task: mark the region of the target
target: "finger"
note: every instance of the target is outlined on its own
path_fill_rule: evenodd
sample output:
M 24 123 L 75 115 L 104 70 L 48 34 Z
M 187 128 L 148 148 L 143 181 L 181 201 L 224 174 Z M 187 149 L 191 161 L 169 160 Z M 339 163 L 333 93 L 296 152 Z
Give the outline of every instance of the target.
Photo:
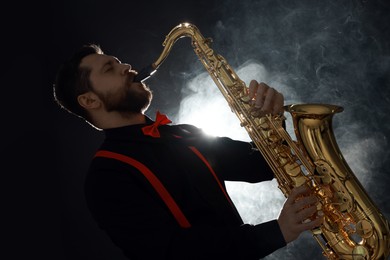
M 258 84 L 258 86 L 256 94 L 256 103 L 255 107 L 258 108 L 262 108 L 264 103 L 264 97 L 266 93 L 270 87 L 266 84 L 262 82 Z
M 249 87 L 249 97 L 251 101 L 254 98 L 258 88 L 258 82 L 255 80 L 251 80 Z
M 294 204 L 298 197 L 307 194 L 309 194 L 311 191 L 308 186 L 304 185 L 301 185 L 301 186 L 293 188 L 291 191 L 290 195 L 288 197 L 287 202 L 291 203 L 289 204 Z
M 275 101 L 273 107 L 272 113 L 275 115 L 280 115 L 284 113 L 284 95 L 279 92 L 276 93 Z
M 275 95 L 276 95 L 276 90 L 272 88 L 268 88 L 265 94 L 265 96 L 262 108 L 260 109 L 268 113 L 272 112 L 273 108 L 271 104 L 273 104 Z
M 317 211 L 317 207 L 315 206 L 312 206 L 305 208 L 298 213 L 297 216 L 297 217 L 301 223 L 313 216 Z
M 317 203 L 318 202 L 317 197 L 313 196 L 308 196 L 300 198 L 297 199 L 294 205 L 294 208 L 298 211 L 302 209 L 313 205 Z
M 301 224 L 300 226 L 302 230 L 302 231 L 309 230 L 319 227 L 323 223 L 324 219 L 324 217 L 323 216 L 319 216 L 319 217 L 311 221 L 307 222 Z

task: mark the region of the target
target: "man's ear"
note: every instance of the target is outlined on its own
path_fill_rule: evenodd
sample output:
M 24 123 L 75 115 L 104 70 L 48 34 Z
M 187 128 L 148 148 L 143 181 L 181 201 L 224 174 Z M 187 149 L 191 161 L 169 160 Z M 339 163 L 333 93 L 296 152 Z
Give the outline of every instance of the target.
M 86 109 L 92 109 L 97 108 L 101 105 L 101 101 L 100 100 L 96 94 L 90 91 L 83 94 L 79 95 L 77 99 L 79 104 Z

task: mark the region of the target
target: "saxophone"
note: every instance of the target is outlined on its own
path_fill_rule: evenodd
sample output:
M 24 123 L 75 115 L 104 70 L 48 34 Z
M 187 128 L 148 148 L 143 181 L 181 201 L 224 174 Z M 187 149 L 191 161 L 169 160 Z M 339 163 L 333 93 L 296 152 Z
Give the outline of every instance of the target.
M 322 249 L 323 255 L 328 259 L 351 259 L 358 260 L 386 259 L 390 253 L 389 223 L 368 195 L 344 159 L 336 142 L 332 128 L 332 119 L 335 114 L 343 111 L 343 107 L 327 104 L 295 104 L 284 106 L 285 110 L 291 114 L 296 140 L 292 139 L 283 126 L 283 121 L 287 119 L 282 115 L 256 115 L 250 103 L 246 86 L 223 57 L 210 48 L 212 40 L 204 38 L 196 26 L 189 23 L 181 23 L 172 29 L 166 37 L 163 43 L 164 49 L 158 59 L 144 70 L 139 73 L 136 80 L 143 81 L 155 72 L 168 55 L 175 42 L 182 37 L 190 37 L 196 54 L 210 75 L 247 132 L 253 142 L 262 154 L 273 171 L 280 189 L 287 198 L 293 188 L 302 185 L 308 185 L 319 199 L 318 210 L 324 213 L 324 223 L 319 227 L 311 230 L 313 236 Z

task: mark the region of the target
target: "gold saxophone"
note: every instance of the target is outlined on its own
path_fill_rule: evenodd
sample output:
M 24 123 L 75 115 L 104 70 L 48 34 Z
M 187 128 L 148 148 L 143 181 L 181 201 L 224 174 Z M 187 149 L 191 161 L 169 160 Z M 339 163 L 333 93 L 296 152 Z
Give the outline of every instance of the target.
M 344 159 L 337 145 L 332 128 L 332 118 L 334 114 L 343 111 L 343 107 L 326 104 L 296 104 L 285 106 L 285 110 L 291 114 L 297 141 L 293 141 L 284 128 L 282 122 L 286 119 L 283 115 L 277 116 L 266 115 L 262 116 L 255 115 L 248 99 L 248 92 L 245 83 L 241 80 L 223 57 L 210 48 L 211 39 L 203 37 L 197 27 L 189 23 L 181 23 L 171 30 L 163 43 L 164 49 L 160 56 L 148 69 L 155 71 L 166 58 L 175 42 L 182 37 L 190 37 L 196 54 L 214 81 L 245 129 L 272 169 L 282 192 L 287 197 L 293 188 L 304 184 L 311 188 L 320 201 L 318 209 L 324 213 L 324 222 L 320 227 L 310 231 L 315 239 L 322 248 L 324 256 L 328 259 L 386 259 L 390 251 L 389 228 L 388 222 L 372 201 Z

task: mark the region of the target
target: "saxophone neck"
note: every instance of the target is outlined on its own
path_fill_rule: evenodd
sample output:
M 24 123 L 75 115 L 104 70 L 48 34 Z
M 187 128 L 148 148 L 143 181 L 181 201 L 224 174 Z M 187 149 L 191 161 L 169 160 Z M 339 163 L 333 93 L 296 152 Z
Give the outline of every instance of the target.
M 190 23 L 181 23 L 176 26 L 169 32 L 164 41 L 162 45 L 164 46 L 163 50 L 157 60 L 151 64 L 140 70 L 138 74 L 134 80 L 138 82 L 143 82 L 155 73 L 160 66 L 165 60 L 168 56 L 173 46 L 178 39 L 185 37 L 189 37 L 193 39 L 196 37 L 203 37 L 200 32 L 198 28 L 194 25 Z
M 169 54 L 173 46 L 179 38 L 188 37 L 193 38 L 200 33 L 198 29 L 195 25 L 188 23 L 180 23 L 180 24 L 174 27 L 168 34 L 165 39 L 163 43 L 164 48 L 162 52 L 158 58 L 153 64 L 153 66 L 157 69 L 165 60 Z

